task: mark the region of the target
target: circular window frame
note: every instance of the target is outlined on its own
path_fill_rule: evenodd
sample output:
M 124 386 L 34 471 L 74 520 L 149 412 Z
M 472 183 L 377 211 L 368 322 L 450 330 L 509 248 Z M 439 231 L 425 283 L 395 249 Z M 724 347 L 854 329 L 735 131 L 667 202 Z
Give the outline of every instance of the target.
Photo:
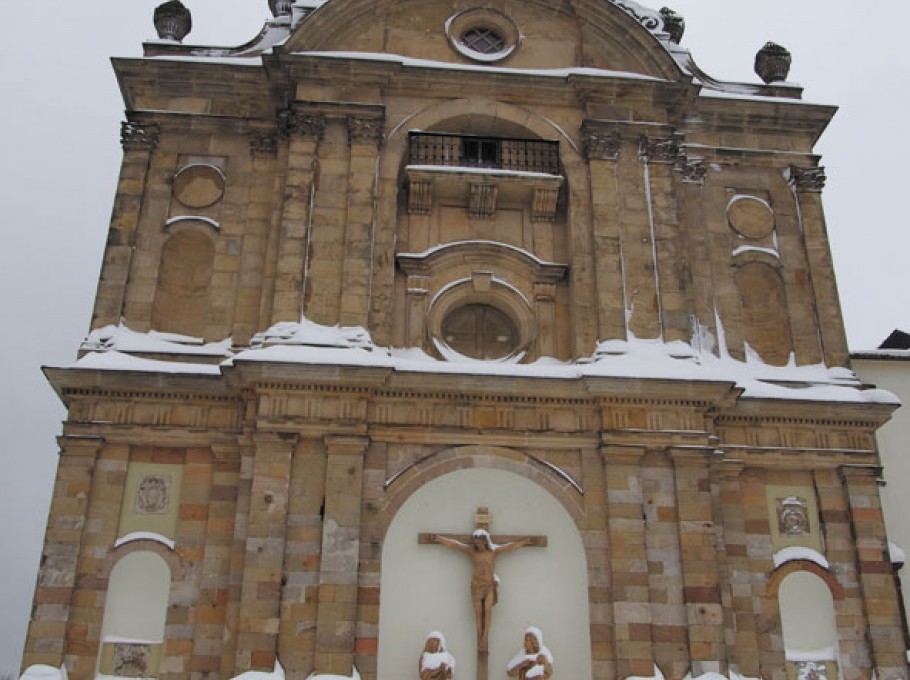
M 472 8 L 455 14 L 446 21 L 445 32 L 448 39 L 453 48 L 461 55 L 476 62 L 491 63 L 502 61 L 514 54 L 521 42 L 521 35 L 516 25 L 510 18 L 495 10 L 487 8 Z M 506 47 L 502 50 L 489 54 L 472 49 L 464 43 L 464 35 L 473 30 L 487 30 L 494 31 L 504 40 Z
M 223 171 L 217 166 L 207 163 L 191 163 L 184 166 L 174 174 L 173 181 L 173 195 L 175 200 L 181 205 L 191 209 L 200 210 L 208 208 L 220 202 L 224 197 L 226 187 L 227 179 Z M 194 173 L 200 173 L 202 172 L 208 173 L 215 182 L 218 190 L 213 195 L 212 201 L 204 202 L 189 202 L 179 195 L 179 184 L 182 177 L 186 177 Z
M 478 290 L 472 279 L 464 279 L 452 283 L 436 296 L 427 312 L 427 330 L 431 344 L 444 359 L 457 359 L 481 363 L 518 363 L 525 358 L 534 339 L 533 311 L 525 298 L 516 288 L 500 280 L 493 279 L 489 282 L 489 286 L 482 290 Z M 503 314 L 511 321 L 517 331 L 517 341 L 511 351 L 502 357 L 490 359 L 484 359 L 463 354 L 454 349 L 445 341 L 442 330 L 445 320 L 458 310 L 469 305 L 481 305 L 491 307 Z

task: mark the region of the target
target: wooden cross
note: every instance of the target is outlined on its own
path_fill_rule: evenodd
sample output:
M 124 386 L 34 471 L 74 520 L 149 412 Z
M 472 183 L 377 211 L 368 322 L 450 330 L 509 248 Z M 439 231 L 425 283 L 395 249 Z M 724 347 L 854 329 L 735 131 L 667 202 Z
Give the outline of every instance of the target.
M 478 665 L 477 680 L 487 680 L 488 672 L 488 642 L 492 610 L 498 599 L 498 584 L 494 570 L 496 557 L 500 554 L 513 551 L 525 547 L 547 547 L 547 536 L 492 535 L 488 532 L 493 518 L 487 507 L 480 507 L 475 514 L 475 523 L 477 527 L 472 534 L 441 534 L 421 533 L 417 536 L 419 544 L 437 544 L 469 555 L 473 563 L 473 573 L 471 583 L 471 596 L 476 618 Z

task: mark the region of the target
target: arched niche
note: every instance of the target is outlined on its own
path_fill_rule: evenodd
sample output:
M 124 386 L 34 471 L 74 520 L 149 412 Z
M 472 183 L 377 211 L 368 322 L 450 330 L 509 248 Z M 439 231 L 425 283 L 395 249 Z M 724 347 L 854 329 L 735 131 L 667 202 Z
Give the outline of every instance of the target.
M 591 677 L 591 665 L 587 571 L 583 544 L 571 515 L 548 491 L 526 478 L 507 471 L 487 468 L 470 468 L 455 471 L 435 479 L 418 489 L 404 502 L 390 524 L 383 544 L 382 561 L 378 661 L 378 679 L 385 680 L 412 676 L 427 633 L 438 629 L 446 635 L 449 650 L 457 659 L 456 677 L 476 677 L 476 644 L 475 621 L 470 597 L 471 561 L 467 555 L 436 545 L 418 545 L 419 533 L 471 533 L 475 508 L 488 507 L 493 515 L 493 534 L 547 535 L 547 548 L 524 548 L 497 558 L 496 571 L 501 580 L 498 603 L 494 609 L 490 636 L 489 677 L 504 677 L 506 664 L 520 648 L 524 629 L 533 624 L 543 629 L 544 641 L 555 657 L 555 668 L 561 677 Z
M 765 363 L 778 366 L 787 364 L 793 349 L 792 336 L 785 289 L 780 275 L 776 269 L 763 262 L 749 260 L 737 268 L 735 279 L 741 302 L 741 315 L 744 339 Z
M 152 326 L 155 330 L 172 332 L 201 337 L 205 336 L 209 288 L 214 268 L 214 243 L 211 237 L 204 229 L 193 226 L 178 230 L 173 230 L 162 248 L 158 274 L 158 284 L 155 297 L 152 318 Z
M 784 648 L 788 667 L 788 675 L 792 678 L 802 678 L 816 673 L 825 675 L 832 680 L 837 677 L 836 668 L 838 644 L 834 599 L 828 584 L 816 574 L 807 570 L 796 570 L 788 574 L 781 580 L 778 590 L 778 599 Z
M 153 552 L 141 550 L 127 553 L 115 564 L 110 573 L 104 611 L 99 662 L 99 672 L 103 675 L 135 677 L 156 677 L 164 635 L 172 572 L 165 560 Z

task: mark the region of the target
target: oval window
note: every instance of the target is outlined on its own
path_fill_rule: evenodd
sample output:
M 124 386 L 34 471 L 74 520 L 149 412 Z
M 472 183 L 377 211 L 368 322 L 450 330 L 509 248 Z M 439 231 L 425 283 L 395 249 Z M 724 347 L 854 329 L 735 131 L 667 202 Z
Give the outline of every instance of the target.
M 455 310 L 444 319 L 441 330 L 444 342 L 454 351 L 468 357 L 484 360 L 503 359 L 514 353 L 519 343 L 519 334 L 517 326 L 510 317 L 495 307 L 479 304 L 469 304 Z

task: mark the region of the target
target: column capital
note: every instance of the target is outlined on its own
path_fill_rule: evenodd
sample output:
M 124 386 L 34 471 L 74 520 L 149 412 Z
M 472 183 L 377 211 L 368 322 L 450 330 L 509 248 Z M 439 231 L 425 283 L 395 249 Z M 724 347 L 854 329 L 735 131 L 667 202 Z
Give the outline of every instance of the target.
M 664 137 L 650 137 L 646 135 L 641 135 L 639 142 L 639 156 L 640 160 L 652 163 L 659 163 L 676 165 L 683 154 L 680 144 L 680 138 L 676 136 Z
M 617 131 L 593 121 L 585 120 L 582 126 L 582 144 L 585 157 L 589 160 L 618 160 L 621 152 L 621 137 Z
M 700 447 L 691 448 L 669 447 L 668 452 L 673 462 L 676 467 L 706 467 L 712 464 L 716 460 L 722 460 L 723 452 L 712 448 Z
M 299 138 L 319 140 L 323 138 L 327 118 L 322 113 L 305 113 L 289 108 L 278 111 L 277 120 L 278 131 L 281 136 L 289 138 Z
M 160 127 L 157 123 L 143 124 L 131 121 L 125 121 L 121 123 L 121 144 L 124 150 L 154 150 L 158 145 L 160 138 Z
M 820 166 L 816 167 L 802 168 L 792 165 L 784 171 L 784 175 L 792 188 L 797 192 L 820 193 L 824 188 L 826 181 L 826 173 L 824 168 Z
M 352 115 L 348 117 L 347 121 L 348 125 L 349 143 L 352 145 L 357 144 L 380 146 L 384 139 L 383 134 L 384 118 L 357 116 Z
M 605 465 L 640 465 L 642 459 L 647 451 L 646 446 L 629 445 L 605 444 L 600 447 L 600 452 L 602 460 Z
M 95 459 L 100 451 L 105 442 L 105 438 L 90 436 L 73 436 L 64 435 L 57 437 L 60 456 L 90 458 Z
M 325 444 L 328 455 L 362 455 L 366 450 L 369 445 L 370 441 L 369 437 L 339 435 L 326 435 L 324 439 Z
M 883 467 L 876 465 L 865 465 L 858 464 L 854 465 L 842 465 L 837 469 L 842 479 L 846 482 L 859 482 L 871 480 L 874 484 L 880 478 L 883 472 Z

